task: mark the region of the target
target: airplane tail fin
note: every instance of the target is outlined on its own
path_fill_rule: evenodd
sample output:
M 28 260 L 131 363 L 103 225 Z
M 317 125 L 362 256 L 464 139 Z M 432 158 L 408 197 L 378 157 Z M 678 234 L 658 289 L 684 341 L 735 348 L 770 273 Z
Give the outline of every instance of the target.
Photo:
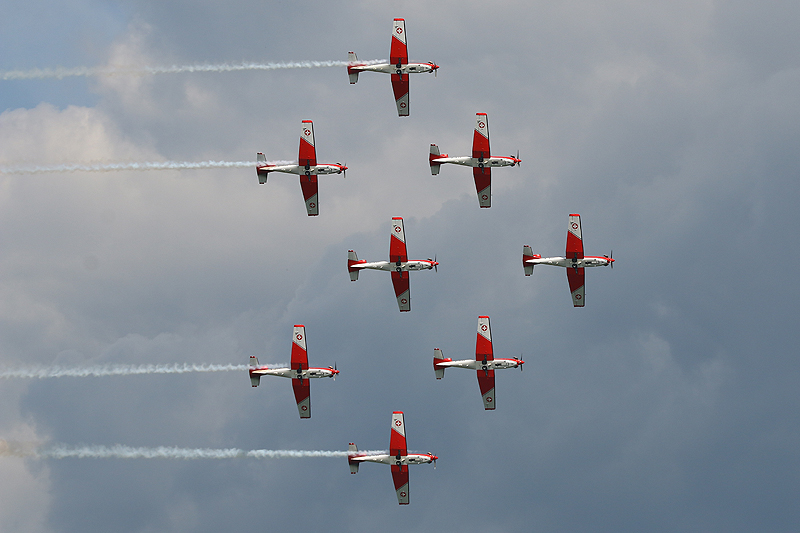
M 352 460 L 348 455 L 348 461 L 350 468 L 350 474 L 357 474 L 358 472 L 360 463 Z M 349 443 L 348 452 L 352 454 L 358 452 L 357 446 L 353 443 Z
M 267 178 L 268 174 L 260 165 L 266 163 L 266 159 L 264 153 L 257 153 L 257 164 L 256 168 L 259 181 L 259 184 L 264 184 L 267 182 Z
M 525 276 L 531 276 L 533 273 L 534 265 L 526 262 L 526 261 L 534 258 L 534 255 L 530 246 L 525 244 L 523 247 L 523 264 Z
M 351 281 L 357 281 L 359 275 L 360 269 L 354 268 L 351 266 L 360 262 L 357 257 L 357 254 L 352 250 L 348 250 L 348 273 L 349 271 Z
M 433 363 L 436 379 L 441 379 L 444 377 L 445 367 L 439 367 L 438 365 L 442 362 L 447 361 L 444 359 L 442 351 L 438 347 L 434 351 Z
M 260 375 L 254 375 L 250 372 L 250 378 L 252 387 L 257 387 L 260 383 Z M 250 367 L 257 367 L 259 363 L 257 357 L 250 355 Z
M 431 144 L 430 149 L 430 154 L 429 159 L 432 175 L 438 175 L 440 170 L 441 165 L 432 162 L 441 155 L 438 146 L 434 144 Z
M 350 84 L 356 84 L 358 80 L 359 71 L 353 71 L 349 65 L 348 67 L 348 73 Z M 352 64 L 358 62 L 357 55 L 352 51 L 348 53 L 348 62 Z

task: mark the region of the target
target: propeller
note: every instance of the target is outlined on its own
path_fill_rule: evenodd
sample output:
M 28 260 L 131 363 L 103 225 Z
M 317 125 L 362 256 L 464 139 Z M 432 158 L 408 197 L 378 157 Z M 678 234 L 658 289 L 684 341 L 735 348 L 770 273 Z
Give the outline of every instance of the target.
M 336 165 L 340 166 L 340 170 L 339 173 L 342 173 L 344 178 L 346 178 L 346 172 L 348 168 L 347 164 L 346 163 L 343 165 L 339 162 L 337 162 Z
M 336 376 L 338 374 L 338 370 L 335 362 L 334 366 L 329 366 L 329 369 L 333 371 L 332 375 L 331 376 L 335 382 Z
M 613 250 L 611 250 L 610 256 L 608 255 L 604 255 L 605 259 L 609 259 L 608 265 L 609 264 L 612 269 L 613 269 Z
M 434 468 L 435 470 L 436 468 L 436 462 L 438 458 L 438 457 L 434 455 L 430 452 L 428 452 L 428 455 L 431 456 Z
M 430 63 L 432 70 L 433 74 L 434 72 L 435 77 L 438 77 L 438 70 L 439 66 L 433 61 L 428 62 Z
M 438 273 L 438 263 L 436 260 L 436 254 L 435 257 L 433 259 L 429 258 L 428 257 L 428 261 L 432 262 L 434 270 Z
M 517 360 L 518 365 L 517 365 L 521 372 L 523 369 L 524 360 L 522 360 L 522 354 L 521 352 L 520 358 L 515 358 L 516 362 Z

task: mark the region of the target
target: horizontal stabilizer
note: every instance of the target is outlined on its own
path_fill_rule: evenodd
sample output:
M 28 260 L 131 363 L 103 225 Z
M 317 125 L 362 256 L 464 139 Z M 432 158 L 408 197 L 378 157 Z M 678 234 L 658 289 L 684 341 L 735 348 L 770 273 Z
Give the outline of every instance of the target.
M 259 184 L 265 184 L 267 181 L 268 173 L 260 168 L 261 166 L 266 164 L 266 159 L 264 153 L 257 153 L 257 173 L 259 181 Z
M 355 84 L 358 80 L 359 71 L 352 71 L 348 65 L 348 73 L 350 84 Z M 353 63 L 357 63 L 358 59 L 355 53 L 351 51 L 348 54 L 348 62 L 352 64 Z
M 358 472 L 360 463 L 356 461 L 351 460 L 348 455 L 348 461 L 350 468 L 350 474 L 357 474 Z M 358 451 L 357 446 L 353 443 L 349 443 L 348 450 L 349 454 L 357 453 Z
M 534 258 L 533 255 L 532 248 L 528 245 L 523 245 L 523 264 L 525 276 L 530 276 L 533 274 L 534 266 L 533 264 L 527 263 L 527 261 Z
M 353 264 L 357 264 L 359 262 L 356 253 L 352 250 L 348 250 L 348 273 L 349 271 L 351 281 L 357 281 L 359 275 L 360 269 L 351 267 Z
M 257 374 L 254 376 L 251 372 L 250 377 L 252 387 L 257 387 L 260 383 L 260 378 L 261 376 Z M 258 360 L 256 356 L 250 355 L 250 368 L 256 367 L 259 365 Z
M 438 175 L 440 170 L 440 164 L 434 163 L 434 159 L 440 157 L 440 151 L 437 145 L 431 143 L 430 150 L 430 154 L 429 159 L 431 170 L 432 175 Z
M 445 361 L 442 351 L 438 347 L 434 351 L 434 356 L 433 365 L 434 363 L 435 376 L 437 380 L 443 378 L 446 367 L 438 367 L 439 363 Z

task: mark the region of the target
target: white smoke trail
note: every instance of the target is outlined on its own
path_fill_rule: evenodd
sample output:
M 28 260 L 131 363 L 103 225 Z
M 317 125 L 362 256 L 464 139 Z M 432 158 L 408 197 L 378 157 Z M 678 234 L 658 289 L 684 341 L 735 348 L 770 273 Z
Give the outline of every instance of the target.
M 96 445 L 82 446 L 69 446 L 62 443 L 48 446 L 39 446 L 34 443 L 17 442 L 0 440 L 0 457 L 12 457 L 50 459 L 83 458 L 104 459 L 108 458 L 127 459 L 180 459 L 184 460 L 207 459 L 232 459 L 247 458 L 260 459 L 283 458 L 320 458 L 347 457 L 349 451 L 302 450 L 270 450 L 266 449 L 246 450 L 234 448 L 211 449 L 207 448 L 151 447 L 133 447 L 121 445 L 105 446 Z M 382 454 L 386 451 L 365 451 L 358 454 Z
M 31 367 L 15 369 L 0 369 L 0 378 L 28 378 L 39 379 L 65 377 L 87 377 L 118 376 L 148 374 L 180 374 L 198 372 L 248 371 L 249 365 L 241 364 L 179 364 L 116 365 L 100 365 L 81 367 L 70 367 L 53 366 Z
M 48 173 L 85 172 L 142 171 L 215 169 L 220 168 L 255 168 L 257 162 L 239 161 L 216 161 L 186 162 L 167 161 L 163 162 L 142 162 L 83 164 L 67 164 L 48 166 L 32 166 L 0 167 L 0 174 L 11 174 L 24 175 Z M 295 164 L 291 161 L 270 161 L 265 164 L 276 165 Z
M 68 77 L 93 77 L 126 75 L 141 76 L 159 74 L 192 73 L 199 72 L 222 72 L 311 68 L 338 67 L 344 67 L 348 65 L 349 61 L 301 61 L 297 62 L 279 62 L 263 63 L 245 62 L 233 64 L 229 63 L 162 66 L 122 66 L 86 67 L 66 68 L 62 67 L 24 70 L 0 71 L 0 80 L 45 79 L 49 78 L 60 79 Z M 387 63 L 387 60 L 367 60 L 358 63 L 367 65 Z

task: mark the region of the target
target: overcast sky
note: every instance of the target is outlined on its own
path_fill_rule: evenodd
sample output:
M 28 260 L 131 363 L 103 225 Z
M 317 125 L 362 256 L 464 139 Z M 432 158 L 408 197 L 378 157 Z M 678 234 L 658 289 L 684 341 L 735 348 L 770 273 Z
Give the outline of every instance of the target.
M 388 467 L 367 463 L 352 477 L 344 458 L 203 460 L 36 459 L 0 458 L 0 530 L 7 532 L 316 531 L 798 531 L 800 462 L 797 249 L 800 160 L 800 3 L 789 1 L 564 2 L 503 0 L 498 2 L 186 1 L 8 0 L 0 24 L 0 70 L 345 59 L 351 49 L 362 59 L 388 59 L 392 17 L 405 17 L 410 60 L 440 63 L 439 76 L 411 76 L 410 118 L 397 117 L 388 75 L 365 73 L 351 86 L 344 68 L 0 81 L 0 166 L 157 161 L 253 161 L 260 150 L 270 159 L 296 159 L 301 119 L 314 119 L 318 161 L 347 163 L 348 175 L 320 177 L 320 217 L 306 216 L 297 176 L 274 174 L 260 186 L 254 169 L 0 175 L 0 366 L 169 363 L 245 364 L 252 353 L 263 363 L 289 362 L 292 324 L 305 324 L 311 365 L 339 365 L 339 379 L 312 381 L 312 419 L 299 420 L 289 380 L 267 377 L 253 390 L 245 372 L 1 381 L 0 439 L 49 443 L 259 449 L 345 450 L 349 441 L 364 449 L 388 448 L 391 411 L 405 411 L 409 449 L 438 454 L 438 467 L 411 467 L 411 506 L 398 506 Z M 470 154 L 475 112 L 488 112 L 493 155 L 521 154 L 522 167 L 495 170 L 492 209 L 479 209 L 470 169 L 447 165 L 433 178 L 426 159 L 431 142 L 453 156 Z M 523 244 L 546 256 L 564 254 L 568 213 L 581 213 L 586 254 L 614 254 L 616 267 L 586 270 L 586 308 L 573 309 L 564 269 L 542 266 L 528 279 L 520 264 Z M 490 315 L 496 356 L 525 358 L 525 371 L 497 371 L 497 411 L 484 411 L 474 372 L 452 369 L 438 382 L 431 367 L 434 347 L 453 359 L 474 357 L 477 315 Z M 438 258 L 440 271 L 411 273 L 412 313 L 399 313 L 388 274 L 366 270 L 354 284 L 346 272 L 347 249 L 372 262 L 388 259 L 390 219 L 403 216 L 410 259 Z

